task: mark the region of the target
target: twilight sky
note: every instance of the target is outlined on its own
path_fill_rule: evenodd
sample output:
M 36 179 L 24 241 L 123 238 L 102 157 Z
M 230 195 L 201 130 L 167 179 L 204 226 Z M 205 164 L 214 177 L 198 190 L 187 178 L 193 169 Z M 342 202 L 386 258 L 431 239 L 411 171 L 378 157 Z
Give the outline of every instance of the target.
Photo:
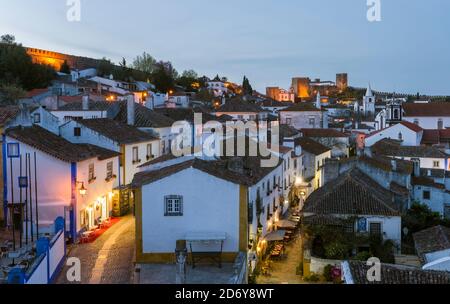
M 130 63 L 136 55 L 146 51 L 158 59 L 171 60 L 179 72 L 191 68 L 203 75 L 214 77 L 217 73 L 239 83 L 245 74 L 257 90 L 265 93 L 265 87 L 274 85 L 289 88 L 292 76 L 306 76 L 334 81 L 336 72 L 348 72 L 350 85 L 366 87 L 369 81 L 376 90 L 443 95 L 450 95 L 450 0 L 381 0 L 382 21 L 371 23 L 366 20 L 367 7 L 366 0 L 193 0 L 189 1 L 183 0 L 81 0 L 81 22 L 68 22 L 66 18 L 66 0 L 0 0 L 0 34 L 10 33 L 15 35 L 17 41 L 29 46 L 96 58 L 107 57 L 117 62 L 124 56 Z

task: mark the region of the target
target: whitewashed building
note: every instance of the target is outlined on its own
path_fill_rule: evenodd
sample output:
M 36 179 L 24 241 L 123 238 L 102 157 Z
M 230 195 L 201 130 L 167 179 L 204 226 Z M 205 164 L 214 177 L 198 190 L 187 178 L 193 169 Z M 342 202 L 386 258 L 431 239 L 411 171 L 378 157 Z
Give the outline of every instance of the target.
M 328 116 L 327 111 L 321 108 L 317 108 L 314 104 L 310 103 L 298 103 L 287 108 L 279 111 L 280 124 L 284 124 L 295 128 L 299 130 L 306 128 L 328 128 Z
M 404 103 L 402 107 L 403 107 L 403 120 L 413 123 L 418 125 L 424 129 L 443 129 L 450 128 L 450 103 L 446 102 L 438 102 L 434 103 Z
M 400 141 L 402 145 L 409 146 L 417 146 L 421 145 L 422 140 L 424 131 L 421 127 L 415 124 L 406 121 L 400 123 L 372 133 L 365 137 L 364 147 L 370 147 L 379 141 L 383 139 L 392 139 Z
M 159 138 L 149 133 L 143 132 L 132 126 L 118 122 L 111 119 L 105 118 L 103 119 L 87 119 L 74 121 L 70 121 L 60 127 L 60 132 L 61 136 L 73 143 L 80 143 L 93 144 L 121 153 L 121 165 L 118 177 L 120 186 L 124 186 L 129 185 L 132 181 L 135 173 L 139 171 L 138 166 L 151 159 L 158 157 L 160 154 Z
M 226 160 L 208 160 L 190 157 L 160 162 L 152 167 L 148 167 L 142 172 L 136 174 L 133 184 L 136 195 L 136 233 L 137 261 L 143 263 L 151 263 L 172 262 L 174 246 L 177 240 L 189 240 L 191 235 L 198 235 L 199 241 L 203 235 L 203 241 L 210 241 L 206 244 L 192 244 L 192 252 L 212 252 L 221 253 L 223 260 L 233 262 L 238 252 L 247 252 L 250 244 L 256 250 L 258 231 L 261 236 L 273 229 L 281 208 L 279 199 L 282 195 L 282 177 L 281 162 L 274 168 L 261 168 L 258 158 L 244 160 L 234 158 Z M 210 235 L 220 235 L 224 238 L 211 240 Z
M 320 189 L 316 191 L 306 200 L 304 210 L 305 222 L 311 224 L 319 223 L 332 225 L 340 221 L 345 222 L 346 220 L 353 219 L 352 225 L 343 224 L 349 232 L 378 236 L 385 240 L 389 240 L 393 241 L 399 252 L 401 248 L 401 229 L 402 229 L 400 212 L 394 206 L 394 198 L 392 193 L 382 187 L 358 169 L 353 169 L 335 179 L 329 182 Z
M 25 189 L 20 189 L 18 181 L 20 175 L 29 178 L 30 195 L 35 214 L 36 195 L 38 199 L 38 213 L 39 225 L 45 226 L 53 223 L 56 218 L 60 216 L 66 218 L 66 231 L 73 240 L 77 238 L 80 231 L 84 228 L 89 229 L 97 224 L 99 219 L 103 220 L 109 218 L 112 207 L 111 194 L 114 188 L 119 185 L 117 177 L 119 173 L 119 157 L 120 153 L 88 144 L 74 144 L 38 126 L 26 127 L 20 126 L 7 130 L 4 145 L 7 154 L 4 158 L 4 165 L 9 173 L 5 176 L 4 190 L 7 194 L 6 198 L 7 206 L 12 207 L 12 203 L 18 205 L 25 200 Z M 25 172 L 25 159 L 28 152 L 31 158 L 31 176 Z M 33 215 L 33 226 L 36 226 L 36 217 Z M 12 160 L 12 178 L 10 156 Z M 34 164 L 36 160 L 36 172 Z

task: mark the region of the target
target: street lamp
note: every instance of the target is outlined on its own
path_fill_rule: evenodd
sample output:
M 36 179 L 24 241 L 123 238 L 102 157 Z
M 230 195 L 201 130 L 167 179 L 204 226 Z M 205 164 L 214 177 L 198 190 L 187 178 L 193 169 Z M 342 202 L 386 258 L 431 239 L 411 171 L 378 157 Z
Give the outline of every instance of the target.
M 81 184 L 81 189 L 80 187 L 79 192 L 81 196 L 85 196 L 87 194 L 87 190 L 84 185 L 84 182 L 76 182 L 77 184 Z

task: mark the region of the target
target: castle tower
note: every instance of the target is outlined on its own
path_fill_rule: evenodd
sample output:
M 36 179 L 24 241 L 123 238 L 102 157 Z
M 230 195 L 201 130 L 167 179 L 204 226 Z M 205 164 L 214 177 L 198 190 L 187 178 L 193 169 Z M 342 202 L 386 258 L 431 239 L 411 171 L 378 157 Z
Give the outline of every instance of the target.
M 364 116 L 371 116 L 375 114 L 375 101 L 376 99 L 372 91 L 370 84 L 369 85 L 365 95 L 363 98 L 363 112 Z

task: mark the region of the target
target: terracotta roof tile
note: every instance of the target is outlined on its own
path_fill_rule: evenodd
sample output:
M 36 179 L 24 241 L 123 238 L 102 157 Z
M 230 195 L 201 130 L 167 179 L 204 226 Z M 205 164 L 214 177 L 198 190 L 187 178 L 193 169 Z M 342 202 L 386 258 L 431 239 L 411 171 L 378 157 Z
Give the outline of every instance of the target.
M 404 117 L 439 117 L 450 116 L 450 102 L 437 102 L 435 103 L 403 103 Z
M 304 213 L 310 213 L 318 215 L 366 215 L 389 216 L 400 216 L 399 212 L 388 204 L 392 204 L 392 193 L 382 187 L 358 169 L 352 169 L 336 179 L 328 183 L 321 188 L 312 193 L 305 203 Z
M 104 136 L 113 140 L 120 144 L 129 144 L 157 140 L 158 138 L 149 133 L 140 130 L 134 127 L 110 119 L 104 118 L 99 119 L 91 119 L 77 120 L 76 122 L 103 135 Z
M 300 145 L 304 151 L 311 153 L 315 155 L 320 155 L 326 153 L 326 152 L 331 151 L 331 149 L 311 139 L 306 137 L 301 137 L 303 138 L 299 138 L 295 139 L 295 146 Z
M 31 127 L 16 127 L 7 130 L 6 135 L 52 156 L 61 160 L 68 162 L 77 162 L 97 157 L 98 159 L 102 160 L 111 158 L 120 155 L 120 153 L 92 145 L 82 144 L 74 144 L 36 125 Z
M 367 278 L 367 274 L 372 266 L 368 266 L 366 262 L 354 261 L 349 261 L 348 263 L 354 284 L 450 284 L 450 272 L 431 271 L 427 271 L 411 267 L 387 264 L 381 264 L 381 281 L 369 282 Z
M 434 226 L 436 227 L 429 228 L 413 234 L 416 249 L 419 256 L 425 261 L 424 255 L 428 253 L 450 249 L 450 228 L 442 226 Z

